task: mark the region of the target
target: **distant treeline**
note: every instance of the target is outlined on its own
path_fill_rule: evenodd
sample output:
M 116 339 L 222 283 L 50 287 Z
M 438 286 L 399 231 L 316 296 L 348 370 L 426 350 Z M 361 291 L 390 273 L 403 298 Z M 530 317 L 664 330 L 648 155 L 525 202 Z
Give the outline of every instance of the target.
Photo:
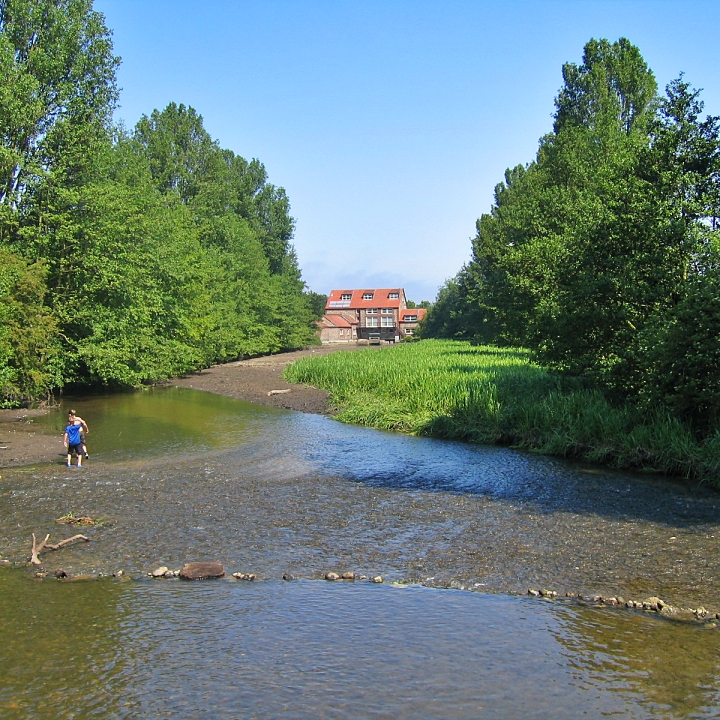
M 638 410 L 659 409 L 688 423 L 697 437 L 714 438 L 720 417 L 720 119 L 704 116 L 700 94 L 682 75 L 658 95 L 656 80 L 637 49 L 626 38 L 614 43 L 593 39 L 585 46 L 582 64 L 567 63 L 563 68 L 564 83 L 556 99 L 553 130 L 541 138 L 535 161 L 506 171 L 504 182 L 496 186 L 493 209 L 478 220 L 470 262 L 443 287 L 424 325 L 424 337 L 449 338 L 530 348 L 539 363 L 603 389 L 609 399 L 631 402 Z
M 193 108 L 173 103 L 141 119 L 131 132 L 112 124 L 118 94 L 114 72 L 119 64 L 103 16 L 92 9 L 92 0 L 1 0 L 0 15 L 0 401 L 6 405 L 42 396 L 69 383 L 139 385 L 224 360 L 302 346 L 313 339 L 314 294 L 306 292 L 291 241 L 295 227 L 284 190 L 269 183 L 264 166 L 223 149 L 205 131 L 201 117 Z

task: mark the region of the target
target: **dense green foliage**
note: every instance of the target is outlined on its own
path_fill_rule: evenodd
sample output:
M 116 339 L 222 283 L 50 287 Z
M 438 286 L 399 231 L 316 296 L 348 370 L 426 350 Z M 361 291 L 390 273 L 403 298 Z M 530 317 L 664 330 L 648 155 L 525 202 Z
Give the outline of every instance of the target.
M 264 166 L 223 149 L 205 131 L 201 117 L 194 109 L 173 103 L 141 120 L 130 134 L 111 125 L 117 94 L 114 74 L 120 60 L 113 55 L 110 33 L 89 0 L 0 0 L 0 261 L 0 294 L 3 300 L 0 351 L 1 403 L 10 404 L 41 396 L 69 382 L 138 385 L 228 359 L 298 347 L 313 341 L 314 299 L 306 294 L 291 242 L 294 228 L 285 191 L 269 183 Z
M 716 360 L 720 353 L 720 326 L 716 309 L 720 239 L 720 123 L 717 117 L 703 117 L 699 94 L 681 77 L 669 85 L 663 97 L 657 95 L 655 79 L 636 48 L 623 38 L 615 43 L 593 40 L 586 45 L 582 64 L 567 63 L 563 69 L 564 84 L 557 98 L 554 130 L 541 139 L 536 160 L 507 171 L 504 182 L 497 185 L 492 211 L 478 219 L 470 263 L 443 287 L 424 325 L 424 337 L 456 338 L 529 347 L 542 364 L 571 376 L 583 377 L 616 399 L 629 400 L 643 408 L 659 407 L 690 423 L 699 437 L 713 433 L 720 410 L 720 386 Z
M 617 467 L 652 470 L 716 482 L 720 463 L 720 431 L 699 442 L 680 421 L 663 412 L 641 413 L 635 407 L 611 405 L 601 392 L 584 386 L 578 380 L 564 379 L 532 362 L 529 351 L 475 345 L 458 341 L 427 340 L 380 350 L 369 349 L 304 359 L 293 363 L 284 373 L 289 381 L 311 384 L 329 391 L 339 420 L 388 430 L 481 443 L 503 443 L 548 454 L 580 458 Z

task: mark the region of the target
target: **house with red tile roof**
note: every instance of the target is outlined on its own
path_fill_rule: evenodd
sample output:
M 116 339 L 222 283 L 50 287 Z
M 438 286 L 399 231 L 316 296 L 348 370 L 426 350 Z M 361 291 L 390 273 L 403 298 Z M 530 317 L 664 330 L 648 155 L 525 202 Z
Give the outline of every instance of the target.
M 396 342 L 413 335 L 426 312 L 425 308 L 408 308 L 403 288 L 385 288 L 383 289 L 350 289 L 332 290 L 327 300 L 324 317 L 319 322 L 321 342 Z M 338 319 L 348 323 L 354 332 L 349 338 L 347 333 L 340 335 L 336 330 L 345 329 L 342 323 L 338 324 Z
M 325 314 L 317 323 L 320 329 L 320 338 L 322 343 L 353 342 L 357 342 L 357 328 L 358 322 L 355 316 L 348 313 L 347 315 L 339 314 Z

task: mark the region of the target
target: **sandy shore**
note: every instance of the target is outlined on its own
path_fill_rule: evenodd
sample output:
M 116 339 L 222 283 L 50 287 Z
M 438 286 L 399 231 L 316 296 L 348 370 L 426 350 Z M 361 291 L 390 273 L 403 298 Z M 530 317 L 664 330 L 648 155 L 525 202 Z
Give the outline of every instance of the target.
M 315 388 L 288 384 L 280 377 L 285 367 L 300 358 L 323 355 L 340 351 L 351 351 L 359 349 L 354 345 L 320 346 L 297 351 L 233 362 L 214 366 L 183 377 L 167 381 L 165 385 L 203 390 L 259 404 L 311 413 L 323 414 L 328 413 L 330 409 L 326 392 Z M 32 420 L 52 410 L 47 409 L 26 409 L 0 410 L 0 468 L 22 466 L 55 461 L 64 451 L 61 435 L 38 427 Z M 288 391 L 275 394 L 267 394 L 277 390 Z

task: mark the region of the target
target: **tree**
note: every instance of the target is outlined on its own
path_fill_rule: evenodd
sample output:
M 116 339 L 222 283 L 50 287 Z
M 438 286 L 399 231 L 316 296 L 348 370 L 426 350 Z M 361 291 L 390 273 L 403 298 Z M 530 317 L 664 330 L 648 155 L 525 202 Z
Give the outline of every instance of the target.
M 49 308 L 45 303 L 46 290 L 45 279 L 46 269 L 39 263 L 31 264 L 0 246 L 0 407 L 15 406 L 25 400 L 48 395 L 61 381 L 60 346 L 58 340 L 56 323 Z
M 0 135 L 2 142 L 0 153 L 0 204 L 5 210 L 4 218 L 7 222 L 7 209 L 17 210 L 28 183 L 38 182 L 57 161 L 68 136 L 102 133 L 107 126 L 117 97 L 114 73 L 120 60 L 113 55 L 111 39 L 102 15 L 92 10 L 92 0 L 0 0 L 0 71 L 4 80 L 0 89 Z

